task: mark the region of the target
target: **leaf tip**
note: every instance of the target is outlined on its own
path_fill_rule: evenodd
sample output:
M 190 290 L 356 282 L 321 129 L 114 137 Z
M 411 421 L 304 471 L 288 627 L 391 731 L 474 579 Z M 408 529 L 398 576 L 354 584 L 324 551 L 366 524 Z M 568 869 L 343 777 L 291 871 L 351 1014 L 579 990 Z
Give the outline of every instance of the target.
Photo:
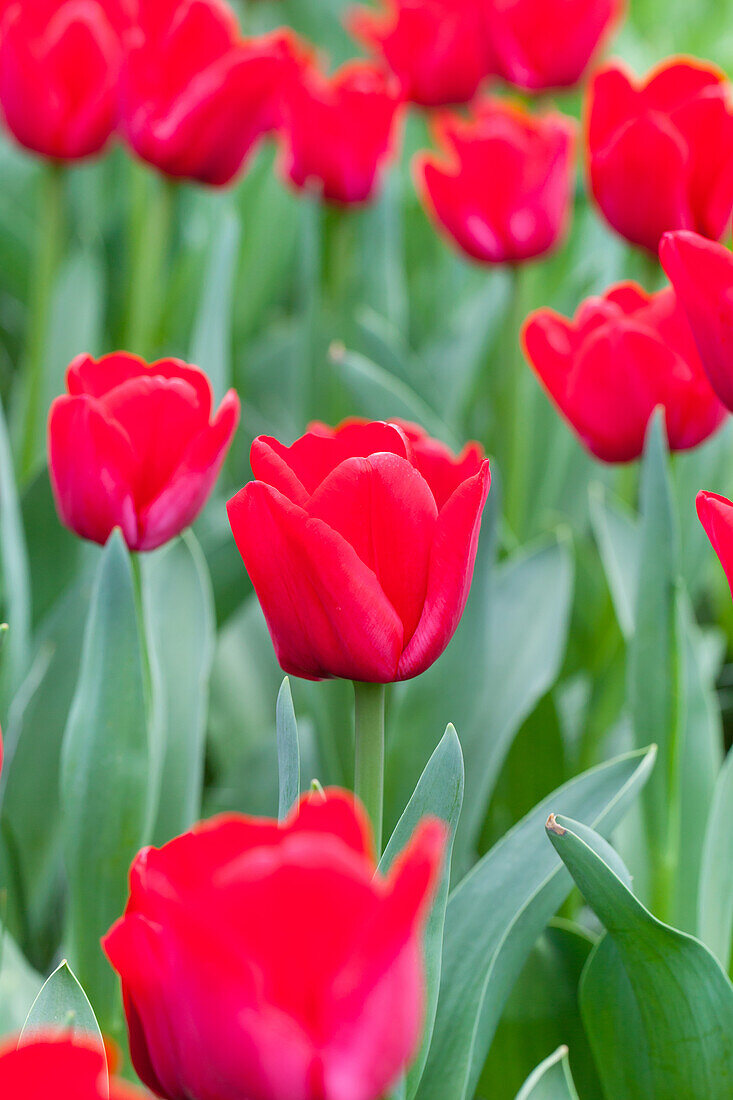
M 551 813 L 547 819 L 546 828 L 547 831 L 561 837 L 566 834 L 567 830 L 558 823 L 555 814 Z

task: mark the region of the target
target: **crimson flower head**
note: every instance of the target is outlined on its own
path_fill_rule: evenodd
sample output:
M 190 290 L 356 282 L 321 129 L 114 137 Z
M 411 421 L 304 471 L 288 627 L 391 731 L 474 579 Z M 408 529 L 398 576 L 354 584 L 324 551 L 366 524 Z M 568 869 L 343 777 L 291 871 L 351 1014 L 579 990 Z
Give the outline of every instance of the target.
M 711 385 L 720 399 L 729 409 L 733 411 L 733 255 L 722 245 L 690 232 L 682 231 L 665 235 L 660 245 L 660 259 L 689 321 L 701 360 Z
M 383 60 L 399 79 L 405 99 L 424 107 L 433 107 L 464 103 L 472 99 L 491 68 L 481 0 L 383 0 L 383 8 L 355 8 L 350 15 L 347 23 L 352 33 Z
M 56 1100 L 108 1100 L 145 1100 L 144 1094 L 114 1079 L 108 1083 L 107 1063 L 101 1050 L 88 1045 L 76 1035 L 72 1038 L 50 1035 L 36 1037 L 33 1041 L 16 1048 L 14 1043 L 0 1048 L 0 1096 L 5 1100 L 48 1100 L 50 1094 Z
M 482 0 L 485 10 L 486 24 L 496 72 L 511 84 L 526 90 L 537 91 L 572 86 L 578 83 L 623 12 L 625 0 Z
M 119 76 L 123 53 L 122 37 L 128 24 L 127 0 L 4 0 L 0 5 L 0 103 L 7 127 L 21 145 L 48 158 L 63 161 L 81 159 L 101 152 L 115 128 Z
M 438 226 L 469 256 L 483 263 L 516 263 L 543 255 L 555 246 L 565 234 L 570 215 L 573 181 L 574 128 L 572 122 L 556 112 L 535 116 L 503 100 L 489 98 L 480 103 L 469 120 L 446 113 L 434 126 L 440 154 L 422 154 L 415 160 L 415 176 L 425 204 Z
M 223 0 L 152 0 L 142 4 L 121 76 L 121 131 L 138 156 L 169 176 L 195 180 L 212 186 L 226 186 L 236 175 L 259 138 L 277 125 L 280 115 L 279 101 L 297 63 L 294 37 L 283 31 L 257 39 L 242 40 L 235 14 Z
M 369 61 L 354 61 L 346 64 L 330 76 L 325 75 L 312 60 L 301 66 L 299 77 L 290 83 L 284 106 L 282 172 L 296 187 L 313 191 L 329 202 L 346 205 L 364 203 L 372 197 L 378 186 L 383 169 L 395 151 L 400 97 L 395 78 Z
M 282 669 L 307 679 L 338 678 L 375 682 L 405 680 L 420 674 L 441 655 L 458 625 L 470 588 L 484 503 L 490 487 L 489 465 L 477 443 L 468 446 L 458 458 L 414 425 L 350 420 L 333 429 L 317 423 L 289 448 L 268 436 L 254 440 L 250 458 L 255 481 L 249 483 L 228 503 L 229 518 L 237 545 L 262 606 Z
M 363 811 L 346 792 L 332 791 L 303 798 L 282 827 L 272 820 L 230 814 L 202 824 L 158 850 L 144 849 L 132 864 L 128 908 L 103 941 L 105 952 L 121 978 L 133 1063 L 143 1083 L 168 1100 L 209 1097 L 224 1100 L 380 1100 L 411 1061 L 418 1048 L 424 1013 L 422 930 L 441 867 L 446 827 L 431 818 L 421 822 L 404 852 L 386 876 L 376 871 L 370 827 Z
M 685 317 L 671 288 L 649 295 L 633 282 L 614 286 L 599 298 L 590 298 L 582 304 L 572 322 L 548 309 L 537 310 L 526 322 L 523 335 L 526 356 L 550 397 L 591 453 L 605 462 L 616 463 L 634 460 L 642 454 L 647 425 L 657 405 L 664 408 L 669 446 L 674 451 L 695 447 L 713 433 L 723 421 L 726 413 L 707 381 Z
M 589 93 L 588 126 L 590 180 L 595 199 L 610 226 L 631 242 L 656 254 L 662 233 L 679 229 L 694 230 L 716 240 L 723 236 L 733 208 L 733 116 L 729 102 L 729 89 L 723 73 L 710 64 L 691 59 L 669 59 L 639 82 L 621 65 L 611 64 L 596 74 Z
M 699 519 L 703 526 L 724 570 L 733 596 L 733 503 L 726 497 L 702 490 L 696 497 L 696 506 Z
M 48 430 L 49 469 L 56 505 L 63 523 L 82 537 L 104 545 L 113 529 L 119 526 L 130 550 L 149 551 L 161 546 L 192 523 L 207 500 L 218 475 L 239 419 L 239 399 L 233 390 L 227 394 L 212 421 L 212 390 L 203 371 L 172 358 L 148 365 L 135 356 L 119 352 L 96 361 L 86 354 L 76 358 L 67 371 L 67 394 L 56 399 L 51 406 Z

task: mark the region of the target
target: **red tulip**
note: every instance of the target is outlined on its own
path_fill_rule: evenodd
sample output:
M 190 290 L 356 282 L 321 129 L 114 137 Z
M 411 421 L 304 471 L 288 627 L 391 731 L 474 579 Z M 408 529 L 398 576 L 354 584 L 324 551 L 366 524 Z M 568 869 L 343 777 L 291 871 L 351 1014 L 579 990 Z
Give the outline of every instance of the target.
M 387 161 L 394 155 L 397 142 L 397 124 L 400 99 L 394 78 L 368 61 L 354 61 L 345 65 L 329 78 L 312 63 L 302 66 L 299 79 L 292 81 L 284 107 L 282 172 L 295 186 L 316 192 L 326 201 L 341 204 L 365 203 L 373 196 Z
M 121 128 L 130 145 L 141 158 L 169 176 L 187 178 L 216 186 L 227 185 L 236 175 L 259 138 L 279 122 L 279 100 L 294 68 L 295 40 L 287 33 L 278 33 L 258 39 L 242 40 L 236 17 L 223 0 L 156 0 L 141 5 L 137 29 L 123 69 L 121 89 Z
M 572 323 L 547 308 L 538 310 L 527 320 L 523 335 L 526 356 L 555 404 L 591 453 L 605 462 L 626 462 L 640 457 L 648 423 L 657 405 L 664 407 L 669 445 L 673 451 L 695 447 L 718 428 L 726 414 L 706 380 L 686 319 L 670 288 L 649 296 L 633 282 L 612 287 L 603 297 L 585 300 Z
M 475 443 L 458 458 L 413 427 L 409 434 L 398 424 L 347 421 L 335 430 L 316 424 L 289 448 L 267 436 L 254 440 L 250 458 L 255 478 L 228 503 L 229 518 L 237 545 L 263 608 L 281 668 L 306 679 L 339 677 L 375 683 L 409 679 L 424 671 L 444 651 L 460 620 L 471 583 L 483 508 L 490 486 L 489 465 Z
M 48 437 L 50 474 L 58 512 L 64 524 L 81 536 L 104 545 L 112 530 L 119 526 L 130 550 L 153 550 L 192 524 L 209 496 L 238 422 L 240 401 L 234 391 L 228 392 L 212 422 L 212 395 L 208 380 L 201 370 L 170 358 L 148 366 L 135 356 L 119 353 L 94 361 L 89 355 L 76 358 L 67 371 L 67 394 L 54 400 L 50 411 Z
M 640 83 L 620 65 L 611 65 L 599 72 L 592 83 L 589 100 L 589 163 L 592 189 L 600 209 L 611 226 L 630 241 L 655 253 L 664 231 L 690 228 L 716 239 L 723 235 L 733 210 L 733 116 L 728 103 L 729 91 L 723 73 L 709 64 L 693 60 L 677 59 L 665 62 Z
M 77 160 L 100 152 L 109 140 L 116 122 L 118 78 L 122 61 L 122 34 L 127 23 L 126 0 L 6 0 L 0 7 L 0 102 L 7 126 L 20 144 L 46 157 L 58 160 Z
M 125 914 L 102 944 L 122 983 L 133 1062 L 140 1077 L 156 1094 L 169 1100 L 380 1100 L 413 1058 L 419 1043 L 424 1007 L 422 929 L 441 864 L 445 830 L 438 821 L 424 821 L 386 878 L 376 871 L 370 829 L 364 813 L 347 793 L 333 792 L 304 798 L 281 828 L 275 821 L 232 815 L 206 822 L 158 850 L 144 849 L 132 865 L 130 897 Z
M 443 155 L 422 154 L 415 160 L 415 173 L 424 202 L 436 222 L 471 258 L 488 263 L 514 263 L 540 256 L 555 246 L 565 233 L 570 215 L 573 183 L 573 123 L 556 112 L 534 117 L 518 106 L 496 99 L 487 99 L 479 105 L 470 121 L 454 115 L 445 115 L 434 130 Z
M 733 255 L 721 245 L 689 232 L 667 234 L 661 241 L 660 258 L 665 271 L 673 284 L 679 301 L 689 321 L 701 359 L 711 385 L 720 399 L 729 409 L 733 410 Z
M 430 107 L 464 103 L 471 100 L 491 69 L 481 0 L 384 0 L 383 9 L 355 8 L 348 20 L 349 30 L 372 50 L 381 56 L 398 78 L 405 98 L 421 106 Z
M 69 1038 L 50 1035 L 38 1038 L 17 1048 L 12 1044 L 0 1049 L 0 1096 L 5 1100 L 49 1100 L 50 1095 L 55 1100 L 105 1100 L 109 1095 L 109 1100 L 145 1100 L 144 1095 L 138 1090 L 116 1080 L 108 1081 L 107 1065 L 103 1053 L 77 1037 Z
M 521 88 L 533 91 L 572 86 L 579 82 L 591 62 L 623 12 L 624 0 L 484 0 L 488 32 L 496 70 L 505 80 Z
M 733 502 L 722 496 L 710 492 L 702 491 L 697 495 L 696 502 L 698 516 L 723 567 L 733 596 Z

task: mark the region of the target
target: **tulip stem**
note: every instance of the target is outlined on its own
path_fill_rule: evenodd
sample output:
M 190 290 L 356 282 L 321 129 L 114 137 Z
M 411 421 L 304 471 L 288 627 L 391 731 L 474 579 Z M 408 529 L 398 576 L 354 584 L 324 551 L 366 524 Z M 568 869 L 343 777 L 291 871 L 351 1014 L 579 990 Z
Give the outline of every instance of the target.
M 55 282 L 63 253 L 65 220 L 64 211 L 65 168 L 57 162 L 52 162 L 42 168 L 39 185 L 36 255 L 31 283 L 26 344 L 22 431 L 20 439 L 20 480 L 26 480 L 32 472 L 37 453 L 41 428 L 42 405 L 44 400 L 44 371 Z
M 520 348 L 520 336 L 524 315 L 524 272 L 521 263 L 510 266 L 511 286 L 507 314 L 505 352 L 507 358 L 504 367 L 507 378 L 507 421 L 508 441 L 505 477 L 507 487 L 506 496 L 506 520 L 517 539 L 521 541 L 525 516 L 526 485 L 529 459 L 528 442 L 531 436 L 531 422 L 528 398 L 528 373 Z
M 129 245 L 130 251 L 128 305 L 128 319 L 125 349 L 148 359 L 154 352 L 158 341 L 174 204 L 176 185 L 174 181 L 159 177 L 133 164 L 134 178 Z
M 381 855 L 382 847 L 383 793 L 384 789 L 384 728 L 385 686 L 382 684 L 355 682 L 355 793 L 362 802 L 372 823 L 377 856 Z

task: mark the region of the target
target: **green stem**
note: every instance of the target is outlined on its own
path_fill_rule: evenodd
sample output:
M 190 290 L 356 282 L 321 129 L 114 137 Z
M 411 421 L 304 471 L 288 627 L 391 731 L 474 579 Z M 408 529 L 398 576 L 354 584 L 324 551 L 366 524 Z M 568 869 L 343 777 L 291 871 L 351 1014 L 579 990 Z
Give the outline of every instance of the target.
M 506 421 L 508 433 L 508 440 L 505 476 L 506 492 L 506 518 L 510 528 L 520 541 L 523 529 L 529 458 L 529 443 L 531 428 L 531 420 L 528 409 L 529 395 L 529 381 L 528 370 L 522 356 L 520 342 L 521 329 L 524 319 L 524 290 L 523 265 L 511 265 L 510 272 L 512 281 L 507 315 L 504 370 L 507 379 L 506 394 Z
M 320 196 L 315 193 L 303 193 L 300 202 L 300 242 L 297 278 L 297 290 L 303 331 L 301 341 L 303 360 L 300 370 L 299 416 L 302 420 L 328 419 L 326 407 L 326 382 L 319 353 L 318 322 L 321 303 L 323 208 Z
M 385 688 L 383 684 L 366 683 L 354 681 L 355 701 L 355 793 L 364 805 L 372 823 L 377 854 L 381 856 L 382 846 L 383 795 L 384 787 L 384 722 Z
M 42 167 L 38 201 L 37 243 L 30 295 L 25 363 L 25 380 L 22 435 L 20 442 L 20 479 L 25 480 L 31 474 L 37 452 L 41 430 L 42 405 L 44 398 L 44 371 L 54 287 L 63 253 L 65 229 L 64 203 L 65 169 L 59 164 L 53 162 Z
M 127 350 L 147 358 L 154 353 L 159 333 L 176 188 L 175 182 L 134 165 L 131 212 L 128 320 L 125 344 Z

